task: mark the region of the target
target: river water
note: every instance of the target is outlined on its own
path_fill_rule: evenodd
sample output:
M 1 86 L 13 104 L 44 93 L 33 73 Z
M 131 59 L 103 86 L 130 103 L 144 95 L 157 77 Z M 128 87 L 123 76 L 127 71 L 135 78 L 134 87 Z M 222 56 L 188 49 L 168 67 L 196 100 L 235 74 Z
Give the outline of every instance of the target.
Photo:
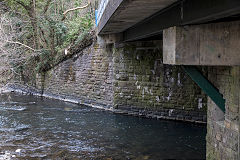
M 61 159 L 100 160 L 124 160 L 126 159 L 139 160 L 182 159 L 205 159 L 205 145 L 206 127 L 185 123 L 169 121 L 145 119 L 115 114 L 110 112 L 55 100 L 43 99 L 37 97 L 26 95 L 11 94 L 0 95 L 0 159 L 56 159 L 63 160 Z

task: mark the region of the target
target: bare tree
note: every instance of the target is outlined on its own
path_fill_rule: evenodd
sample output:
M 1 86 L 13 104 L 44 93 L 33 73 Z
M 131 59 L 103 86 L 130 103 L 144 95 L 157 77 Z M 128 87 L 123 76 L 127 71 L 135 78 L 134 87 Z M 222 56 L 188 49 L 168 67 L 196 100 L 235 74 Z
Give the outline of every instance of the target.
M 0 71 L 0 82 L 2 83 L 6 83 L 11 79 L 13 75 L 19 74 L 16 70 L 12 64 L 22 63 L 26 60 L 29 55 L 28 53 L 34 53 L 35 51 L 34 49 L 18 41 L 17 42 L 17 37 L 23 34 L 20 29 L 19 30 L 17 23 L 21 20 L 16 17 L 10 17 L 8 13 L 2 13 L 4 14 L 0 14 L 0 64 L 1 62 Z

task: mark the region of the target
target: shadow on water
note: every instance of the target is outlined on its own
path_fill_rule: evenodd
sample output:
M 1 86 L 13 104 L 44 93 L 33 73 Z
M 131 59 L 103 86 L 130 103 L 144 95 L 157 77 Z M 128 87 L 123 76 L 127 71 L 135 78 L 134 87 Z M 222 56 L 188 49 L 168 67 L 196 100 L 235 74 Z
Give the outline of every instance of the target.
M 26 95 L 11 94 L 0 95 L 0 158 L 19 159 L 108 159 L 106 160 L 117 159 L 155 160 L 164 159 L 205 159 L 205 145 L 206 127 L 196 125 L 170 121 L 153 120 L 119 115 L 89 107 L 76 105 L 55 100 L 43 99 Z

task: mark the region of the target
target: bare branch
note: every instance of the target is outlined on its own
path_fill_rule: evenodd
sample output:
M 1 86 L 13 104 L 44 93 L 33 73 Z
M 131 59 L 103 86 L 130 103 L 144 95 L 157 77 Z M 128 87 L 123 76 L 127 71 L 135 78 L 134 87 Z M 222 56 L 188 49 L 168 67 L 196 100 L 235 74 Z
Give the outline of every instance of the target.
M 5 41 L 8 43 L 16 44 L 21 45 L 35 52 L 36 50 L 20 42 L 10 41 Z
M 50 4 L 52 0 L 48 0 L 44 8 L 43 14 L 44 14 L 48 11 Z
M 24 9 L 28 10 L 32 9 L 30 7 L 26 5 L 21 1 L 17 0 L 16 3 L 17 3 L 23 7 L 24 7 Z
M 67 17 L 66 16 L 69 12 L 81 9 L 87 8 L 90 4 L 90 0 L 88 0 L 88 4 L 84 6 L 74 8 L 66 10 L 63 14 L 63 16 L 62 20 L 63 20 Z
M 10 69 L 13 73 L 17 75 L 22 75 L 18 73 L 12 68 L 10 68 Z M 3 73 L 2 72 L 2 74 L 3 74 Z

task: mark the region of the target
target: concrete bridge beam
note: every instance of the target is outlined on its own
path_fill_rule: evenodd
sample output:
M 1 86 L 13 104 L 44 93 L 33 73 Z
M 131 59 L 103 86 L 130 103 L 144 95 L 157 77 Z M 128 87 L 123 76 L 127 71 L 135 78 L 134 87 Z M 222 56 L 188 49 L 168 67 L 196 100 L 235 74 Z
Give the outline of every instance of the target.
M 232 22 L 226 22 L 207 24 L 187 26 L 185 27 L 173 27 L 163 30 L 163 61 L 165 64 L 182 65 L 206 65 L 229 66 L 240 65 L 240 55 L 239 57 L 240 49 L 239 50 L 240 42 L 240 21 L 236 21 Z
M 103 47 L 107 45 L 119 43 L 121 42 L 123 38 L 123 34 L 121 33 L 117 33 L 119 34 L 113 34 L 101 35 L 97 35 L 97 44 L 100 46 L 98 47 Z

